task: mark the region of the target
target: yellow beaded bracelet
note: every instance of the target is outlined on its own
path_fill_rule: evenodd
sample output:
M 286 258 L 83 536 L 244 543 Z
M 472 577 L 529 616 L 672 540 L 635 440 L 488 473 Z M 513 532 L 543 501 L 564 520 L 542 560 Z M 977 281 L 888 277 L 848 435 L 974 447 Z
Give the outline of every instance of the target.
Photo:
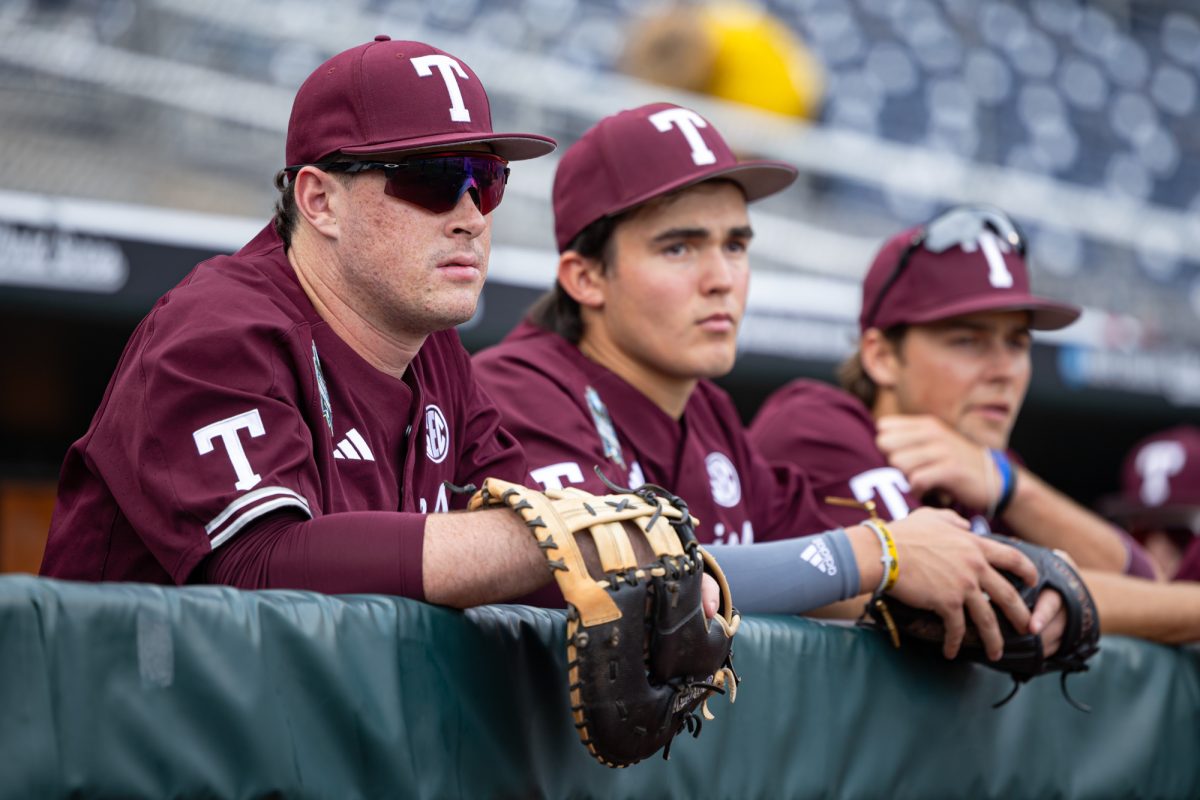
M 894 587 L 898 579 L 899 570 L 898 557 L 893 536 L 888 528 L 877 517 L 861 523 L 876 533 L 880 542 L 882 554 L 880 560 L 884 567 L 880 582 L 874 593 L 876 598 Z

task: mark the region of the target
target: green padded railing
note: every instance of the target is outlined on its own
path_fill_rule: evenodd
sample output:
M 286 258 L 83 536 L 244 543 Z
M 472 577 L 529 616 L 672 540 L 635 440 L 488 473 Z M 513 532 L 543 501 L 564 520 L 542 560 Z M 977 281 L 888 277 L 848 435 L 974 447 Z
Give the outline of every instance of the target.
M 704 725 L 700 739 L 678 738 L 669 763 L 657 758 L 622 771 L 594 763 L 576 738 L 566 703 L 562 613 L 517 606 L 484 607 L 464 613 L 385 596 L 331 597 L 301 592 L 242 592 L 216 587 L 172 588 L 127 584 L 90 585 L 6 575 L 0 578 L 0 796 L 18 798 L 93 797 L 256 797 L 371 798 L 462 797 L 899 798 L 1200 797 L 1200 652 L 1108 637 L 1090 672 L 1070 678 L 1071 693 L 1094 710 L 1083 714 L 1061 698 L 1056 676 L 1033 681 L 1002 709 L 989 706 L 1008 692 L 1009 679 L 986 669 L 893 650 L 877 633 L 788 617 L 748 617 L 736 642 L 735 663 L 744 680 L 735 705 L 712 700 L 717 719 Z

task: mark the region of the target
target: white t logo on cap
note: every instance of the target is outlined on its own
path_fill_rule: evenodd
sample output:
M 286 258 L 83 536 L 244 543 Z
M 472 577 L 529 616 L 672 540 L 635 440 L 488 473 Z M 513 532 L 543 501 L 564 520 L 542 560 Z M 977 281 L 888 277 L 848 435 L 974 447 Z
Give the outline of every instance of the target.
M 716 155 L 708 147 L 699 132 L 699 128 L 708 127 L 707 121 L 693 111 L 683 108 L 670 108 L 651 115 L 647 118 L 659 132 L 667 132 L 673 127 L 677 127 L 683 134 L 691 149 L 691 157 L 696 165 L 701 166 L 716 163 Z
M 1005 241 L 996 236 L 992 231 L 985 229 L 980 233 L 976 244 L 963 242 L 962 247 L 965 252 L 974 252 L 981 249 L 989 266 L 989 273 L 988 278 L 991 285 L 996 288 L 1012 288 L 1014 281 L 1013 277 L 1004 260 L 1003 253 L 1011 252 L 1011 246 Z
M 1169 497 L 1170 493 L 1169 478 L 1182 470 L 1186 460 L 1186 454 L 1182 444 L 1175 441 L 1157 441 L 1147 445 L 1136 455 L 1135 466 L 1143 480 L 1139 493 L 1143 502 L 1150 506 L 1162 505 Z
M 471 122 L 470 111 L 466 108 L 455 74 L 463 80 L 467 80 L 468 76 L 459 63 L 451 57 L 441 54 L 431 54 L 410 59 L 419 77 L 425 77 L 431 76 L 434 67 L 439 71 L 448 91 L 451 100 L 450 115 L 452 121 L 463 122 Z

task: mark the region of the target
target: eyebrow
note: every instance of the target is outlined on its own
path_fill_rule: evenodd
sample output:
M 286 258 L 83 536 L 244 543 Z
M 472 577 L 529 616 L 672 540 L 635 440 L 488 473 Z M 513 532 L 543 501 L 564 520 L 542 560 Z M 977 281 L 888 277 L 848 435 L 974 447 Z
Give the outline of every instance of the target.
M 652 242 L 656 243 L 678 239 L 706 239 L 712 237 L 712 231 L 704 227 L 676 227 L 665 230 L 653 237 Z M 728 229 L 727 238 L 751 239 L 754 234 L 750 225 L 738 226 Z

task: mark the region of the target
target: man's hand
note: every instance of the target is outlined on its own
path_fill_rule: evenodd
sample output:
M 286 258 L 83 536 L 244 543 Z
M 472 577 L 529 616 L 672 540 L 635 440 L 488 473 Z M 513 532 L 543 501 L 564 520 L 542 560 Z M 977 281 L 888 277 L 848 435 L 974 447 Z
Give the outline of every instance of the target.
M 1045 589 L 1039 596 L 1030 619 L 1029 633 L 1041 635 L 1043 656 L 1048 659 L 1058 651 L 1067 623 L 1067 610 L 1061 595 L 1053 589 Z
M 718 610 L 720 599 L 720 589 L 715 579 L 706 572 L 703 576 L 701 586 L 701 593 L 703 610 L 706 618 L 711 619 L 716 616 Z
M 1034 564 L 1016 548 L 969 533 L 969 522 L 950 510 L 920 508 L 902 521 L 887 523 L 894 536 L 900 568 L 899 579 L 890 593 L 908 605 L 932 611 L 942 618 L 946 629 L 943 652 L 946 658 L 955 658 L 966 633 L 966 613 L 970 614 L 990 659 L 997 660 L 1003 653 L 1004 641 L 991 602 L 1002 611 L 1017 631 L 1024 633 L 1029 630 L 1030 612 L 1014 587 L 997 569 L 1004 569 L 1018 576 L 1028 584 L 1035 584 L 1039 578 Z M 1047 607 L 1047 617 L 1053 617 L 1052 610 Z
M 988 509 L 998 496 L 1002 479 L 994 462 L 984 447 L 968 439 L 935 417 L 927 415 L 896 415 L 878 419 L 876 443 L 891 465 L 900 470 L 908 480 L 914 496 L 920 497 L 932 490 L 941 490 L 950 494 L 956 502 L 974 509 Z

